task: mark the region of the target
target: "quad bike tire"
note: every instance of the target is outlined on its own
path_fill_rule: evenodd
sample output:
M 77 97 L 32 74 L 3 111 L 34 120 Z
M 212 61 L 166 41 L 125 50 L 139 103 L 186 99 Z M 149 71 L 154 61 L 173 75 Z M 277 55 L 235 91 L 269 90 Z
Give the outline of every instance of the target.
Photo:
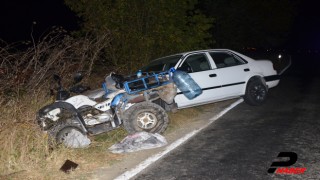
M 134 105 L 124 112 L 123 123 L 124 123 L 124 127 L 130 135 L 131 134 L 138 132 L 144 131 L 152 133 L 158 133 L 160 134 L 164 132 L 168 126 L 169 122 L 169 118 L 168 115 L 164 109 L 160 106 L 154 103 L 148 102 L 142 102 Z
M 80 126 L 74 123 L 67 121 L 61 121 L 56 124 L 51 128 L 48 130 L 49 140 L 49 145 L 54 147 L 55 146 L 62 144 L 67 147 L 68 147 L 68 144 L 64 141 L 67 136 L 72 132 L 70 131 L 75 131 L 78 133 L 80 133 L 85 136 L 86 134 L 81 130 Z
M 247 85 L 246 90 L 244 97 L 243 97 L 245 102 L 250 105 L 255 106 L 261 105 L 266 101 L 267 97 L 268 90 L 266 86 L 262 81 L 260 78 L 252 78 L 254 79 L 250 79 Z

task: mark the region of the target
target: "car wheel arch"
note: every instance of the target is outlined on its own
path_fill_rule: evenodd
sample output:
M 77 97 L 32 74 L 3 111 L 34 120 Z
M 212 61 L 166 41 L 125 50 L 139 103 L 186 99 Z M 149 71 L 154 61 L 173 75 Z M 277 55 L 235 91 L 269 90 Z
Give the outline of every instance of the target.
M 242 94 L 244 95 L 246 91 L 248 83 L 253 80 L 258 79 L 266 86 L 266 87 L 268 91 L 268 87 L 264 78 L 263 77 L 263 76 L 256 74 L 254 75 L 253 75 L 247 78 L 246 82 L 245 80 L 245 85 L 243 91 L 242 89 Z

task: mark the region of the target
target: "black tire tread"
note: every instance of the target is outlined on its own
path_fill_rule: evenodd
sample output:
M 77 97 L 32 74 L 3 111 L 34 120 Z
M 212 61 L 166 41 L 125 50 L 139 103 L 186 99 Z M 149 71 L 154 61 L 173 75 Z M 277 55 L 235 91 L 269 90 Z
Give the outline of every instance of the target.
M 251 96 L 249 92 L 252 87 L 257 83 L 258 83 L 264 86 L 265 88 L 266 93 L 268 92 L 268 90 L 266 86 L 262 81 L 261 79 L 257 78 L 252 78 L 252 80 L 251 78 L 247 84 L 246 90 L 245 94 L 243 98 L 246 103 L 253 106 L 257 106 L 262 105 L 266 100 L 267 96 L 267 93 L 266 95 L 263 101 L 257 101 Z
M 48 134 L 49 144 L 52 145 L 57 145 L 62 143 L 58 141 L 58 136 L 60 131 L 64 129 L 69 127 L 77 129 L 80 132 L 85 135 L 85 134 L 81 129 L 80 125 L 75 123 L 71 121 L 59 121 L 48 130 Z
M 141 129 L 136 129 L 133 124 L 134 122 L 135 121 L 131 118 L 136 116 L 138 112 L 144 109 L 146 109 L 150 111 L 155 112 L 156 115 L 158 120 L 158 124 L 152 129 L 146 132 L 155 133 L 159 133 L 159 134 L 163 133 L 166 129 L 169 123 L 169 119 L 168 115 L 164 109 L 160 106 L 154 103 L 148 102 L 142 102 L 134 105 L 124 112 L 123 120 L 124 124 L 124 127 L 130 135 L 131 134 L 141 131 L 144 131 Z

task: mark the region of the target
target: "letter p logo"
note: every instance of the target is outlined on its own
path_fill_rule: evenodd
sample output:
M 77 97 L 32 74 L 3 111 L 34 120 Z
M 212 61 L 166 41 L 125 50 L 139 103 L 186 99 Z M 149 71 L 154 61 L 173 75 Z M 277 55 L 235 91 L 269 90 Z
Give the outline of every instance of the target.
M 279 167 L 287 167 L 292 165 L 296 163 L 297 159 L 297 154 L 293 152 L 280 152 L 277 157 L 289 157 L 289 160 L 287 161 L 280 161 L 272 162 L 271 166 L 268 170 L 268 173 L 273 173 L 275 172 L 277 168 L 275 168 L 272 166 Z

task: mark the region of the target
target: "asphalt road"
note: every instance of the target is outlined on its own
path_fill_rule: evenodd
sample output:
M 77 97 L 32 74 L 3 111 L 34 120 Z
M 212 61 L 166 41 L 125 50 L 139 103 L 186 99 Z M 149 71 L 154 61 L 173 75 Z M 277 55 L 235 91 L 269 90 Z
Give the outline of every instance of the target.
M 192 139 L 138 175 L 135 179 L 153 179 L 162 180 L 185 179 L 285 179 L 305 179 L 309 178 L 320 179 L 320 98 L 320 78 L 312 65 L 310 67 L 314 71 L 310 71 L 308 66 L 301 66 L 297 62 L 292 71 L 283 77 L 279 85 L 269 91 L 268 101 L 262 106 L 254 107 L 243 103 L 238 106 L 222 117 Z M 267 173 L 270 166 L 273 161 L 288 161 L 289 158 L 276 158 L 280 152 L 293 152 L 298 155 L 298 159 L 291 167 L 297 167 L 306 168 L 305 174 L 283 175 L 285 174 Z

